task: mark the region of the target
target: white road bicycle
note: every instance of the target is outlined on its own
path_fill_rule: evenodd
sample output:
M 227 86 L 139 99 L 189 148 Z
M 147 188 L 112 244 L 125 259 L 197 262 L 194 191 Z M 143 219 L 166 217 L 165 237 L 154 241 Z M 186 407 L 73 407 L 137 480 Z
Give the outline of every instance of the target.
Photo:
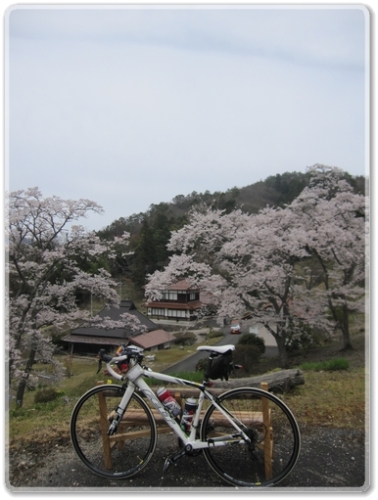
M 231 345 L 221 346 L 199 346 L 198 350 L 209 351 L 209 366 L 202 384 L 156 372 L 144 366 L 142 350 L 133 346 L 126 348 L 121 356 L 112 357 L 101 350 L 99 365 L 104 360 L 109 373 L 123 384 L 103 384 L 92 388 L 81 397 L 73 410 L 70 426 L 71 439 L 76 452 L 85 465 L 96 474 L 106 478 L 119 479 L 131 478 L 147 466 L 156 448 L 158 432 L 172 432 L 178 437 L 178 452 L 165 460 L 164 470 L 183 456 L 194 456 L 202 452 L 211 468 L 226 482 L 239 487 L 256 487 L 277 485 L 288 475 L 296 464 L 300 449 L 300 431 L 296 420 L 289 408 L 278 397 L 262 389 L 250 387 L 235 388 L 216 396 L 210 386 L 211 367 L 217 362 L 228 359 L 235 347 Z M 192 420 L 190 429 L 183 429 L 178 421 L 160 401 L 152 388 L 146 383 L 145 378 L 155 379 L 164 383 L 189 388 L 196 393 L 198 406 Z M 130 367 L 124 375 L 114 370 L 114 363 L 127 363 Z

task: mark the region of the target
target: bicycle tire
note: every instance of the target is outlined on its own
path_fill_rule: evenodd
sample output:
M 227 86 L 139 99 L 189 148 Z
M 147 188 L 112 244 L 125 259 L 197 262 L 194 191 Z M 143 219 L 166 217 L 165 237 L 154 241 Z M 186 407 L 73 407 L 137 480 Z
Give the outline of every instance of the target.
M 83 395 L 77 403 L 72 413 L 70 424 L 70 434 L 75 451 L 84 464 L 92 471 L 100 476 L 109 478 L 120 479 L 130 478 L 138 473 L 147 466 L 155 450 L 157 439 L 157 433 L 156 422 L 150 409 L 144 400 L 138 395 L 134 393 L 129 403 L 114 435 L 108 437 L 107 432 L 116 408 L 124 394 L 125 388 L 114 384 L 108 384 L 93 388 Z
M 255 388 L 248 388 L 244 387 L 230 390 L 222 394 L 218 399 L 222 406 L 227 409 L 230 414 L 239 419 L 246 425 L 246 433 L 251 440 L 250 444 L 243 440 L 238 441 L 238 437 L 231 439 L 229 445 L 223 446 L 213 446 L 204 449 L 205 458 L 212 469 L 227 482 L 240 487 L 250 487 L 273 486 L 282 481 L 291 471 L 295 465 L 299 456 L 301 441 L 299 426 L 292 412 L 279 398 L 268 392 Z M 212 404 L 206 411 L 201 428 L 201 439 L 205 441 L 214 440 L 217 436 L 236 434 L 233 427 Z

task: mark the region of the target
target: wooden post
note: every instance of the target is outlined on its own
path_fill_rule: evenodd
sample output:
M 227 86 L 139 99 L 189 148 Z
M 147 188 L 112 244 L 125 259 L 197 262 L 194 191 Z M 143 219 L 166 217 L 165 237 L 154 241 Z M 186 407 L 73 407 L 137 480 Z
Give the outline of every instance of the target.
M 262 396 L 261 401 L 262 404 L 261 411 L 253 412 L 242 411 L 240 417 L 246 425 L 252 425 L 258 422 L 264 426 L 265 432 L 264 439 L 259 445 L 264 454 L 264 461 L 265 475 L 267 480 L 272 477 L 273 441 L 273 432 L 271 415 L 271 411 L 268 398 Z M 112 446 L 119 446 L 129 439 L 138 438 L 142 436 L 147 435 L 149 431 L 142 430 L 132 431 L 130 429 L 110 437 L 108 436 L 109 416 L 104 393 L 98 393 L 99 405 L 100 422 L 103 446 L 105 468 L 112 469 L 112 461 L 111 452 Z M 120 431 L 124 423 L 127 427 L 134 426 L 143 425 L 145 415 L 143 411 L 135 411 L 130 415 L 125 415 L 120 423 Z M 199 393 L 197 389 L 181 388 L 172 393 L 183 409 L 185 402 L 185 398 L 193 396 Z M 159 433 L 167 433 L 173 432 L 156 409 L 151 409 L 155 419 Z M 228 420 L 224 419 L 219 415 L 217 418 L 217 424 L 226 426 L 229 425 Z M 268 382 L 261 382 L 260 387 L 267 392 L 269 388 Z M 224 389 L 220 389 L 216 392 L 224 392 Z M 104 382 L 97 382 L 100 384 Z

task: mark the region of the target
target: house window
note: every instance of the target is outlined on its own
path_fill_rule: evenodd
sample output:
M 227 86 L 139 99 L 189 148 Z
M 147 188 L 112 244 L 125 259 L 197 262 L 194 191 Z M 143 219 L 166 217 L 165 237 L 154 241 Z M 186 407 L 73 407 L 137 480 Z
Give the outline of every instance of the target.
M 165 315 L 165 310 L 163 309 L 156 308 L 152 308 L 152 315 L 163 316 Z
M 168 310 L 168 316 L 170 317 L 181 318 L 185 318 L 185 311 L 181 310 Z
M 164 292 L 163 293 L 163 300 L 173 301 L 177 301 L 178 296 L 176 291 L 166 291 Z

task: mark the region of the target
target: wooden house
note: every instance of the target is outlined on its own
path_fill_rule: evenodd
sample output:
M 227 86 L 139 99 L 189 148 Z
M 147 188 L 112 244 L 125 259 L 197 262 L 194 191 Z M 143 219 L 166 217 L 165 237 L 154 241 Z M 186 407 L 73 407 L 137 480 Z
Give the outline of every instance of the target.
M 145 306 L 147 309 L 147 316 L 152 319 L 180 321 L 189 321 L 197 319 L 199 312 L 205 305 L 200 300 L 200 288 L 191 285 L 184 279 L 173 284 L 166 289 L 161 291 L 163 297 L 158 301 L 151 301 L 146 303 Z
M 75 329 L 68 335 L 63 338 L 62 342 L 67 346 L 71 353 L 83 354 L 98 353 L 100 348 L 104 348 L 109 352 L 113 351 L 118 346 L 122 344 L 128 345 L 132 339 L 151 333 L 148 344 L 152 345 L 158 349 L 160 344 L 162 344 L 161 348 L 165 348 L 169 342 L 167 335 L 161 335 L 162 330 L 148 318 L 139 311 L 131 300 L 121 300 L 119 308 L 115 307 L 107 309 L 103 309 L 99 314 L 100 317 L 108 317 L 114 320 L 119 320 L 121 314 L 126 312 L 135 316 L 146 329 L 144 334 L 138 333 L 125 326 L 125 328 L 113 329 L 109 330 L 92 327 L 80 327 Z M 152 341 L 153 337 L 157 339 Z

